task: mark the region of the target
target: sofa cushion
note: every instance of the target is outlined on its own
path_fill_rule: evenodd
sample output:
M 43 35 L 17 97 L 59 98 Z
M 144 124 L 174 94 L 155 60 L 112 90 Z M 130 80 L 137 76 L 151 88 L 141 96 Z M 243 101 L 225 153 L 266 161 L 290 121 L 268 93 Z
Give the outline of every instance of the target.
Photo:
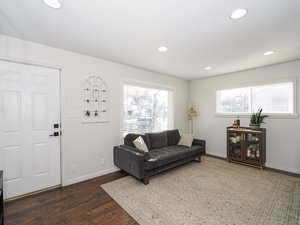
M 149 170 L 163 166 L 181 159 L 182 159 L 195 157 L 202 154 L 201 146 L 193 146 L 189 148 L 185 146 L 175 145 L 174 146 L 170 146 L 158 149 L 151 150 L 148 154 L 148 158 L 145 163 L 145 170 Z
M 180 139 L 180 134 L 178 129 L 174 129 L 176 130 L 170 130 L 166 131 L 167 134 L 168 146 L 177 145 Z
M 167 133 L 165 132 L 160 132 L 156 133 L 146 133 L 147 140 L 149 144 L 150 149 L 157 149 L 162 148 L 168 146 Z
M 136 147 L 133 142 L 135 140 L 140 136 L 142 137 L 144 141 L 148 148 L 149 150 L 149 144 L 145 135 L 130 133 L 128 134 L 124 137 L 124 145 L 130 146 L 135 148 Z

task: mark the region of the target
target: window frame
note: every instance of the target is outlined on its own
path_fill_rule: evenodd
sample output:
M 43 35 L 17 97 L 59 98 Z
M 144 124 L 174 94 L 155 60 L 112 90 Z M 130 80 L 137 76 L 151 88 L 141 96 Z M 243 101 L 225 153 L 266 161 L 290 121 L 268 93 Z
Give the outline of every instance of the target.
M 121 140 L 123 140 L 124 136 L 124 135 L 127 131 L 128 130 L 124 130 L 123 124 L 124 116 L 124 86 L 126 85 L 144 88 L 165 90 L 169 92 L 168 105 L 168 128 L 166 129 L 174 129 L 174 125 L 175 121 L 174 122 L 175 115 L 174 117 L 175 112 L 174 111 L 175 105 L 174 101 L 175 97 L 176 89 L 170 86 L 162 85 L 155 83 L 143 81 L 131 80 L 121 80 L 120 88 L 121 92 L 121 97 L 120 101 L 121 105 L 120 112 L 120 119 L 121 117 L 120 124 L 120 132 Z
M 294 119 L 298 118 L 298 114 L 297 95 L 297 80 L 296 76 L 291 78 L 287 78 L 277 79 L 272 81 L 268 81 L 252 82 L 247 84 L 241 85 L 237 85 L 229 87 L 216 89 L 215 92 L 215 116 L 218 117 L 223 117 L 234 118 L 238 116 L 242 118 L 248 118 L 250 117 L 252 113 L 231 113 L 217 112 L 218 105 L 218 99 L 217 92 L 223 90 L 236 89 L 243 88 L 247 88 L 259 86 L 269 85 L 283 83 L 291 82 L 293 85 L 293 112 L 291 113 L 265 113 L 270 117 L 268 118 L 289 119 Z M 252 96 L 250 96 L 250 100 L 252 101 Z

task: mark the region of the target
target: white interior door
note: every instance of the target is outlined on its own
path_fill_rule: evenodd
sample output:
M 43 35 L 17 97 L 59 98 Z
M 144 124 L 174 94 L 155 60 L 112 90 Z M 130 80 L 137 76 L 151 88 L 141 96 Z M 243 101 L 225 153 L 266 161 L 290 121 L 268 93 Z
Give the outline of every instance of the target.
M 59 70 L 52 69 L 3 61 L 0 60 L 0 170 L 4 170 L 4 190 L 5 198 L 10 198 L 58 185 L 61 183 L 60 174 L 60 136 L 49 136 L 56 131 L 59 132 L 60 128 L 54 128 L 54 124 L 60 124 L 59 77 Z

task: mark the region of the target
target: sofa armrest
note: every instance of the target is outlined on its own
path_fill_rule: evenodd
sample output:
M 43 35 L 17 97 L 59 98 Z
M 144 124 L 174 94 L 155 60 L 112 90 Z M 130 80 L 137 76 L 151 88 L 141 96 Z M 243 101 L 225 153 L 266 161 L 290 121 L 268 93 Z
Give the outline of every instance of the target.
M 195 139 L 194 138 L 192 145 L 194 145 L 201 146 L 203 150 L 203 155 L 207 154 L 206 153 L 206 141 L 205 140 Z
M 139 179 L 142 179 L 144 176 L 144 163 L 147 156 L 147 153 L 144 152 L 132 147 L 124 145 L 120 145 L 122 146 L 115 146 L 114 149 L 114 164 L 121 169 L 134 176 Z

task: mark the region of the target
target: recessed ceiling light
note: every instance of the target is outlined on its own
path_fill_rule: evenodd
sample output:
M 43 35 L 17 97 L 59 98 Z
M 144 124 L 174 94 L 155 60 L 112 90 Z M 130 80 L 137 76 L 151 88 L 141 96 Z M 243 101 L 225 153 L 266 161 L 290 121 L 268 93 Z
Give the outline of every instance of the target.
M 246 16 L 247 12 L 247 10 L 245 9 L 239 8 L 241 9 L 237 9 L 233 11 L 230 17 L 232 19 L 239 19 L 245 16 Z
M 209 66 L 208 66 L 203 69 L 207 70 L 211 70 L 213 68 Z
M 267 56 L 271 55 L 275 53 L 274 51 L 268 51 L 263 54 L 266 56 Z
M 168 50 L 168 48 L 164 46 L 162 46 L 158 48 L 158 51 L 161 52 L 167 52 Z
M 61 8 L 61 4 L 59 0 L 43 0 L 45 4 L 52 8 L 58 9 Z

